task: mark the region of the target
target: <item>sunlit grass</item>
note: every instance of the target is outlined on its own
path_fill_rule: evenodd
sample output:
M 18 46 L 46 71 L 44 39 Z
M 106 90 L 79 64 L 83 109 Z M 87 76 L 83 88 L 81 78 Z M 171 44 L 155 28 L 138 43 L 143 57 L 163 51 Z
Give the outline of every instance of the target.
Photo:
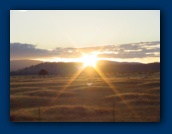
M 106 75 L 99 71 L 102 77 L 98 76 L 93 78 L 92 85 L 90 86 L 87 85 L 87 73 L 83 76 L 78 74 L 81 74 L 81 70 L 75 74 L 71 77 L 52 76 L 48 76 L 44 78 L 40 78 L 39 76 L 29 76 L 25 77 L 19 76 L 11 77 L 10 100 L 10 108 L 11 121 L 39 121 L 39 108 L 41 121 L 74 121 L 83 121 L 110 122 L 117 121 L 121 122 L 146 121 L 160 121 L 160 88 L 159 79 L 157 79 L 160 75 L 154 74 L 151 78 L 145 79 L 144 78 L 146 74 L 131 74 L 130 73 L 130 78 L 126 78 L 129 74 L 111 75 Z M 18 81 L 20 84 L 17 86 Z M 31 84 L 33 82 L 36 84 Z M 34 77 L 31 79 L 29 78 Z

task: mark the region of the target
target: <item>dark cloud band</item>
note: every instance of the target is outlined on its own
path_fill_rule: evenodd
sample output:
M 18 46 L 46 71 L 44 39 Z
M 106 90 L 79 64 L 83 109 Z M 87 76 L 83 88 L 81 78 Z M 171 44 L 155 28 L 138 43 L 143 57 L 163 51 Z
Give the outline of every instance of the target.
M 82 48 L 59 48 L 59 47 L 52 50 L 49 50 L 36 48 L 36 45 L 23 43 L 10 43 L 10 58 L 13 59 L 33 58 L 46 58 L 50 57 L 69 58 L 79 58 L 81 55 L 80 51 L 81 52 L 86 52 L 84 53 L 91 52 L 97 52 L 98 55 L 96 56 L 103 58 L 138 58 L 155 57 L 159 57 L 160 55 L 160 42 L 158 41 L 155 41 L 151 42 L 146 42 L 132 43 L 117 45 L 112 45 L 102 46 Z

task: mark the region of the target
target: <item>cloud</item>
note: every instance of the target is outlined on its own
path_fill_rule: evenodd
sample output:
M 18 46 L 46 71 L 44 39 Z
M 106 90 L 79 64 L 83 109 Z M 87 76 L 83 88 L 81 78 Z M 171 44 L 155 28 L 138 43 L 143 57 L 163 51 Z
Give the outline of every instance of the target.
M 99 53 L 98 57 L 105 58 L 103 57 L 110 58 L 123 58 L 121 59 L 128 58 L 138 58 L 155 57 L 160 57 L 160 42 L 158 41 L 154 41 L 156 42 L 144 42 L 134 43 L 124 44 L 116 46 L 107 46 L 106 48 L 99 52 Z
M 43 57 L 48 55 L 48 50 L 40 49 L 36 48 L 36 46 L 31 44 L 14 43 L 13 43 L 11 43 L 10 46 L 10 58 L 15 58 L 13 59 L 18 58 L 29 58 L 40 57 L 44 56 Z
M 47 58 L 51 57 L 64 58 L 77 58 L 81 57 L 81 53 L 79 52 L 90 53 L 96 53 L 97 55 L 97 57 L 106 58 L 119 58 L 123 59 L 128 58 L 143 58 L 156 57 L 160 57 L 160 43 L 159 41 L 156 41 L 152 42 L 144 42 L 132 43 L 117 45 L 110 45 L 93 47 L 81 48 L 62 48 L 58 47 L 52 50 L 49 50 L 36 48 L 36 45 L 31 44 L 19 43 L 11 43 L 10 46 L 10 58 L 13 59 L 33 58 Z
M 69 58 L 73 57 L 71 58 L 78 57 L 80 54 L 76 51 L 74 50 L 76 49 L 62 48 L 58 48 L 51 50 L 42 49 L 36 48 L 36 45 L 23 43 L 10 43 L 10 59 L 17 59 L 34 58 L 39 58 L 56 57 Z

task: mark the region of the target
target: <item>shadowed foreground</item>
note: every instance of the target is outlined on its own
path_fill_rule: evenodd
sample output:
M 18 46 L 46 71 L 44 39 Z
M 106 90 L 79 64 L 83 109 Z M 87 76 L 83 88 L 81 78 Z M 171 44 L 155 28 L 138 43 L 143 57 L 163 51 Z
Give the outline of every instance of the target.
M 109 84 L 100 77 L 95 77 L 89 81 L 91 85 L 88 82 L 88 76 L 81 75 L 77 77 L 74 81 L 70 83 L 70 77 L 62 76 L 54 76 L 52 75 L 44 77 L 34 76 L 11 76 L 10 81 L 10 121 L 35 121 L 68 122 L 156 122 L 160 121 L 160 77 L 159 71 L 151 74 L 147 73 L 129 73 L 107 74 L 106 77 L 111 86 L 107 85 Z

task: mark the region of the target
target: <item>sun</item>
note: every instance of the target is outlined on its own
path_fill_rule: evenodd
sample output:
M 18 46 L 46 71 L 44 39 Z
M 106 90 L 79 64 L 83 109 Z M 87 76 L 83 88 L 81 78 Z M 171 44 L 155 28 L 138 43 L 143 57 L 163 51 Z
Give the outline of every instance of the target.
M 96 68 L 96 64 L 98 59 L 97 59 L 96 55 L 91 55 L 83 54 L 83 57 L 81 59 L 83 63 L 83 65 L 84 67 L 91 66 L 95 68 Z

